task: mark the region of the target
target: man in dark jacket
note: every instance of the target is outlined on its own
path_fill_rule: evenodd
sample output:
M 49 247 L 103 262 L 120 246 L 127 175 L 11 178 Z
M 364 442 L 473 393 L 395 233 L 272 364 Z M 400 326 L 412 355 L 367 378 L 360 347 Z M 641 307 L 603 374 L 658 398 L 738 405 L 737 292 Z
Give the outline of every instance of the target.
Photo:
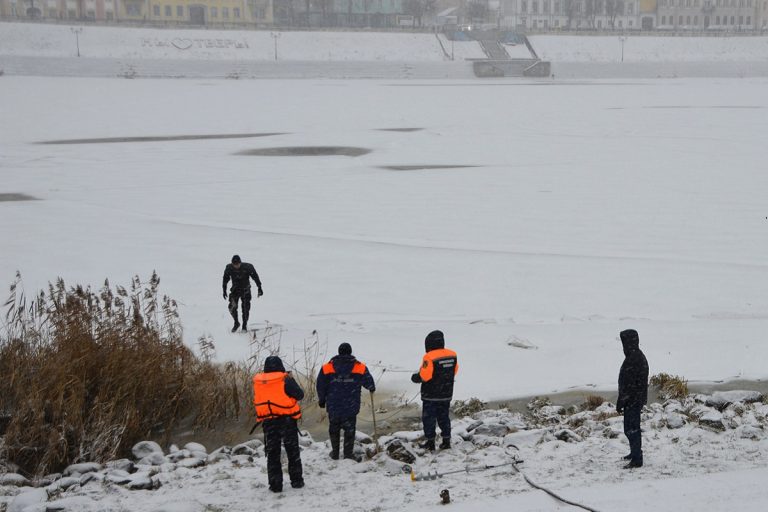
M 236 332 L 241 325 L 238 319 L 238 300 L 242 300 L 242 331 L 247 331 L 247 324 L 249 317 L 250 307 L 252 298 L 251 293 L 250 279 L 254 280 L 258 288 L 258 298 L 263 295 L 262 285 L 259 277 L 255 269 L 252 264 L 242 262 L 238 254 L 232 257 L 231 263 L 226 266 L 223 276 L 223 297 L 227 300 L 227 285 L 231 278 L 232 284 L 229 295 L 229 310 L 234 320 L 234 325 L 231 332 Z
M 458 371 L 457 353 L 445 348 L 444 334 L 438 330 L 429 333 L 425 340 L 425 347 L 426 353 L 423 357 L 421 369 L 412 375 L 411 380 L 415 383 L 421 383 L 421 396 L 423 404 L 422 420 L 426 441 L 421 447 L 431 451 L 435 451 L 436 424 L 440 426 L 442 441 L 440 449 L 449 449 L 451 445 L 451 423 L 449 415 L 450 403 L 452 399 L 455 375 Z
M 361 401 L 361 388 L 363 387 L 373 393 L 375 389 L 375 382 L 366 365 L 356 360 L 352 353 L 351 345 L 343 342 L 338 349 L 338 354 L 322 367 L 317 379 L 317 391 L 320 408 L 326 407 L 329 420 L 329 433 L 332 449 L 330 457 L 335 460 L 339 459 L 340 437 L 341 430 L 344 429 L 343 457 L 360 462 L 361 458 L 354 455 L 354 445 L 356 430 L 356 417 L 360 411 Z
M 624 457 L 629 462 L 624 469 L 642 467 L 643 461 L 641 431 L 641 412 L 643 407 L 647 402 L 649 367 L 645 356 L 639 348 L 639 337 L 637 331 L 629 329 L 621 332 L 620 337 L 623 347 L 625 358 L 620 370 L 618 382 L 619 391 L 616 408 L 618 413 L 624 413 L 624 431 L 630 445 L 630 454 Z
M 263 372 L 253 377 L 254 403 L 257 419 L 263 426 L 269 488 L 273 492 L 282 492 L 283 476 L 281 462 L 281 445 L 284 445 L 288 460 L 288 471 L 292 488 L 302 488 L 304 484 L 299 442 L 297 421 L 301 416 L 301 410 L 298 401 L 303 399 L 304 393 L 300 386 L 286 371 L 280 357 L 270 355 L 265 361 Z

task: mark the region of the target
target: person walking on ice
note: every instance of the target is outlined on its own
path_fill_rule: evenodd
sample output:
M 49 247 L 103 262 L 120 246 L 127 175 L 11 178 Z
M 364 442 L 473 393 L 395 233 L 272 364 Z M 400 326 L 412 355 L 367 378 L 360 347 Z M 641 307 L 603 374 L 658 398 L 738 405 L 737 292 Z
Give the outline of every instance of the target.
M 227 285 L 231 279 L 232 284 L 229 294 L 229 304 L 228 308 L 234 321 L 232 332 L 236 332 L 241 325 L 238 318 L 238 301 L 242 301 L 242 332 L 247 331 L 247 326 L 252 298 L 250 280 L 251 278 L 256 283 L 258 290 L 258 297 L 263 296 L 262 284 L 253 264 L 242 262 L 239 255 L 234 255 L 231 260 L 231 263 L 226 266 L 223 276 L 223 296 L 225 300 L 228 298 L 227 289 Z
M 332 450 L 329 456 L 335 460 L 339 459 L 341 430 L 344 430 L 343 458 L 360 462 L 362 458 L 354 455 L 354 445 L 356 430 L 356 419 L 360 411 L 361 401 L 361 388 L 363 387 L 373 393 L 375 389 L 375 382 L 366 365 L 356 359 L 352 354 L 352 346 L 348 343 L 342 343 L 338 349 L 338 354 L 322 367 L 317 378 L 316 388 L 320 407 L 327 410 L 329 421 L 329 434 Z
M 425 346 L 426 353 L 423 357 L 420 370 L 412 375 L 411 380 L 415 383 L 421 383 L 421 397 L 423 405 L 422 416 L 423 425 L 426 441 L 421 447 L 430 451 L 435 451 L 436 424 L 440 426 L 442 441 L 439 449 L 451 449 L 451 423 L 449 415 L 451 401 L 453 394 L 454 380 L 458 370 L 457 354 L 453 351 L 445 348 L 445 342 L 443 332 L 436 330 L 426 335 Z

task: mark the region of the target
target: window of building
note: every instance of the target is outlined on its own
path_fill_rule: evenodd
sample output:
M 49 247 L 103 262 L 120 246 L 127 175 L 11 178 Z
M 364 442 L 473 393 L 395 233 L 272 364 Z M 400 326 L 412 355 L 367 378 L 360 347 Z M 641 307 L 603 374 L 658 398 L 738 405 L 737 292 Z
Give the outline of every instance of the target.
M 555 14 L 559 14 L 560 12 L 560 3 L 559 1 L 555 1 L 554 4 L 554 12 Z
M 176 16 L 181 18 L 182 17 L 184 16 L 184 7 L 182 6 L 177 6 L 176 9 Z
M 129 2 L 125 4 L 126 14 L 129 16 L 141 16 L 141 3 L 137 2 Z
M 521 12 L 523 13 L 527 13 L 527 2 L 526 0 L 522 0 L 521 5 Z
M 634 14 L 634 3 L 629 3 L 627 7 L 629 16 Z
M 222 17 L 226 19 L 230 18 L 229 17 L 229 8 L 227 7 L 222 7 Z
M 106 14 L 106 20 L 109 21 L 113 21 L 114 19 L 114 13 L 111 11 L 107 11 Z
M 93 10 L 87 10 L 86 13 L 86 17 L 90 19 L 95 19 L 95 11 Z
M 555 19 L 554 24 L 555 27 L 558 28 L 559 28 L 560 24 L 560 20 L 559 19 Z
M 171 17 L 172 15 L 172 9 L 170 5 L 166 5 L 164 9 L 164 13 L 166 17 Z
M 630 28 L 633 27 L 633 20 L 629 20 L 629 26 Z
M 720 25 L 720 16 L 716 16 L 715 21 L 715 25 Z
M 735 23 L 735 16 L 731 16 L 730 21 L 730 25 L 734 25 Z
M 691 18 L 692 17 L 688 16 L 686 18 L 686 25 L 689 26 L 691 25 Z
M 160 16 L 160 6 L 158 5 L 154 5 L 153 8 L 153 15 L 156 16 Z
M 691 0 L 686 0 L 686 7 L 689 7 L 690 9 L 691 5 Z
M 743 15 L 739 16 L 739 25 L 742 25 L 743 23 Z
M 218 11 L 217 7 L 210 7 L 210 14 L 211 18 L 218 18 Z
M 597 22 L 597 28 L 600 29 L 602 28 L 602 20 L 598 19 Z
M 538 9 L 538 2 L 537 0 L 533 0 L 532 3 L 532 13 L 534 14 L 538 14 L 539 10 Z
M 550 6 L 549 0 L 543 0 L 542 7 L 543 5 L 543 10 L 544 14 L 549 14 Z
M 233 9 L 233 15 L 235 19 L 239 19 L 241 16 L 240 12 L 240 8 L 236 8 L 238 7 L 234 8 Z
M 68 18 L 71 19 L 75 19 L 77 18 L 77 14 L 75 9 L 68 9 L 67 14 Z
M 693 21 L 694 26 L 698 26 L 698 16 L 694 16 Z
M 678 25 L 683 25 L 683 17 L 681 14 L 678 19 Z
M 619 20 L 618 23 L 619 28 L 623 28 L 623 24 L 622 20 Z
M 662 16 L 661 19 L 661 23 L 662 25 L 666 25 L 666 16 Z
M 749 25 L 751 25 L 751 16 L 747 16 L 746 20 L 746 24 Z
M 700 3 L 699 0 L 694 0 L 694 7 L 697 7 L 698 8 Z

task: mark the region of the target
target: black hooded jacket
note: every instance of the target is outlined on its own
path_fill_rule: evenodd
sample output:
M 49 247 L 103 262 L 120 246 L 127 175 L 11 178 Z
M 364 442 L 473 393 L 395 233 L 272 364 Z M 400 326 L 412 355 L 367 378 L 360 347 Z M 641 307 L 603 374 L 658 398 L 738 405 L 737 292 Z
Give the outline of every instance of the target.
M 257 285 L 258 289 L 262 289 L 262 284 L 258 275 L 253 265 L 249 263 L 242 262 L 239 268 L 235 268 L 233 264 L 227 264 L 223 276 L 223 289 L 226 293 L 226 287 L 231 278 L 232 284 L 231 289 L 232 293 L 244 292 L 250 290 L 250 279 L 253 279 Z
M 456 353 L 445 348 L 443 333 L 439 331 L 434 331 L 427 336 L 425 343 L 425 349 L 426 353 L 422 361 L 422 366 L 419 372 L 413 374 L 411 378 L 412 382 L 421 384 L 421 397 L 423 401 L 448 401 L 452 400 L 455 376 L 458 371 L 458 362 Z
M 297 382 L 289 375 L 285 378 L 284 385 L 284 392 L 290 397 L 300 401 L 304 398 L 304 392 Z M 264 365 L 264 373 L 277 372 L 285 372 L 285 369 L 281 359 L 277 356 L 270 356 L 266 358 Z
M 616 408 L 621 409 L 636 407 L 641 407 L 647 403 L 649 367 L 646 358 L 639 347 L 639 336 L 635 330 L 627 330 L 620 332 L 625 358 L 620 370 L 618 382 L 619 393 Z

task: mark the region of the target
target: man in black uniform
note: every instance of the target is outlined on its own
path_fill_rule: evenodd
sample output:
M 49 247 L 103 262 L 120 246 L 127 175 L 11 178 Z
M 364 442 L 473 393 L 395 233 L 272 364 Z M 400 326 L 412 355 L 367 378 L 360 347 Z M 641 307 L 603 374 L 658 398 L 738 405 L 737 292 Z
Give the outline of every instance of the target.
M 625 358 L 620 370 L 618 382 L 619 391 L 616 408 L 618 413 L 624 413 L 624 431 L 630 445 L 630 453 L 623 458 L 630 461 L 624 469 L 643 467 L 643 461 L 641 430 L 641 414 L 643 406 L 647 403 L 649 367 L 646 358 L 639 347 L 639 336 L 637 331 L 631 329 L 620 332 L 620 337 L 623 347 Z
M 227 285 L 231 278 L 232 284 L 229 295 L 229 310 L 234 320 L 234 325 L 231 332 L 236 332 L 241 325 L 238 319 L 238 300 L 242 300 L 242 331 L 247 331 L 247 323 L 249 318 L 250 306 L 252 297 L 251 294 L 250 278 L 254 280 L 258 288 L 258 298 L 263 295 L 262 285 L 258 275 L 252 264 L 242 262 L 238 254 L 232 257 L 231 263 L 226 266 L 223 277 L 223 297 L 227 300 Z

